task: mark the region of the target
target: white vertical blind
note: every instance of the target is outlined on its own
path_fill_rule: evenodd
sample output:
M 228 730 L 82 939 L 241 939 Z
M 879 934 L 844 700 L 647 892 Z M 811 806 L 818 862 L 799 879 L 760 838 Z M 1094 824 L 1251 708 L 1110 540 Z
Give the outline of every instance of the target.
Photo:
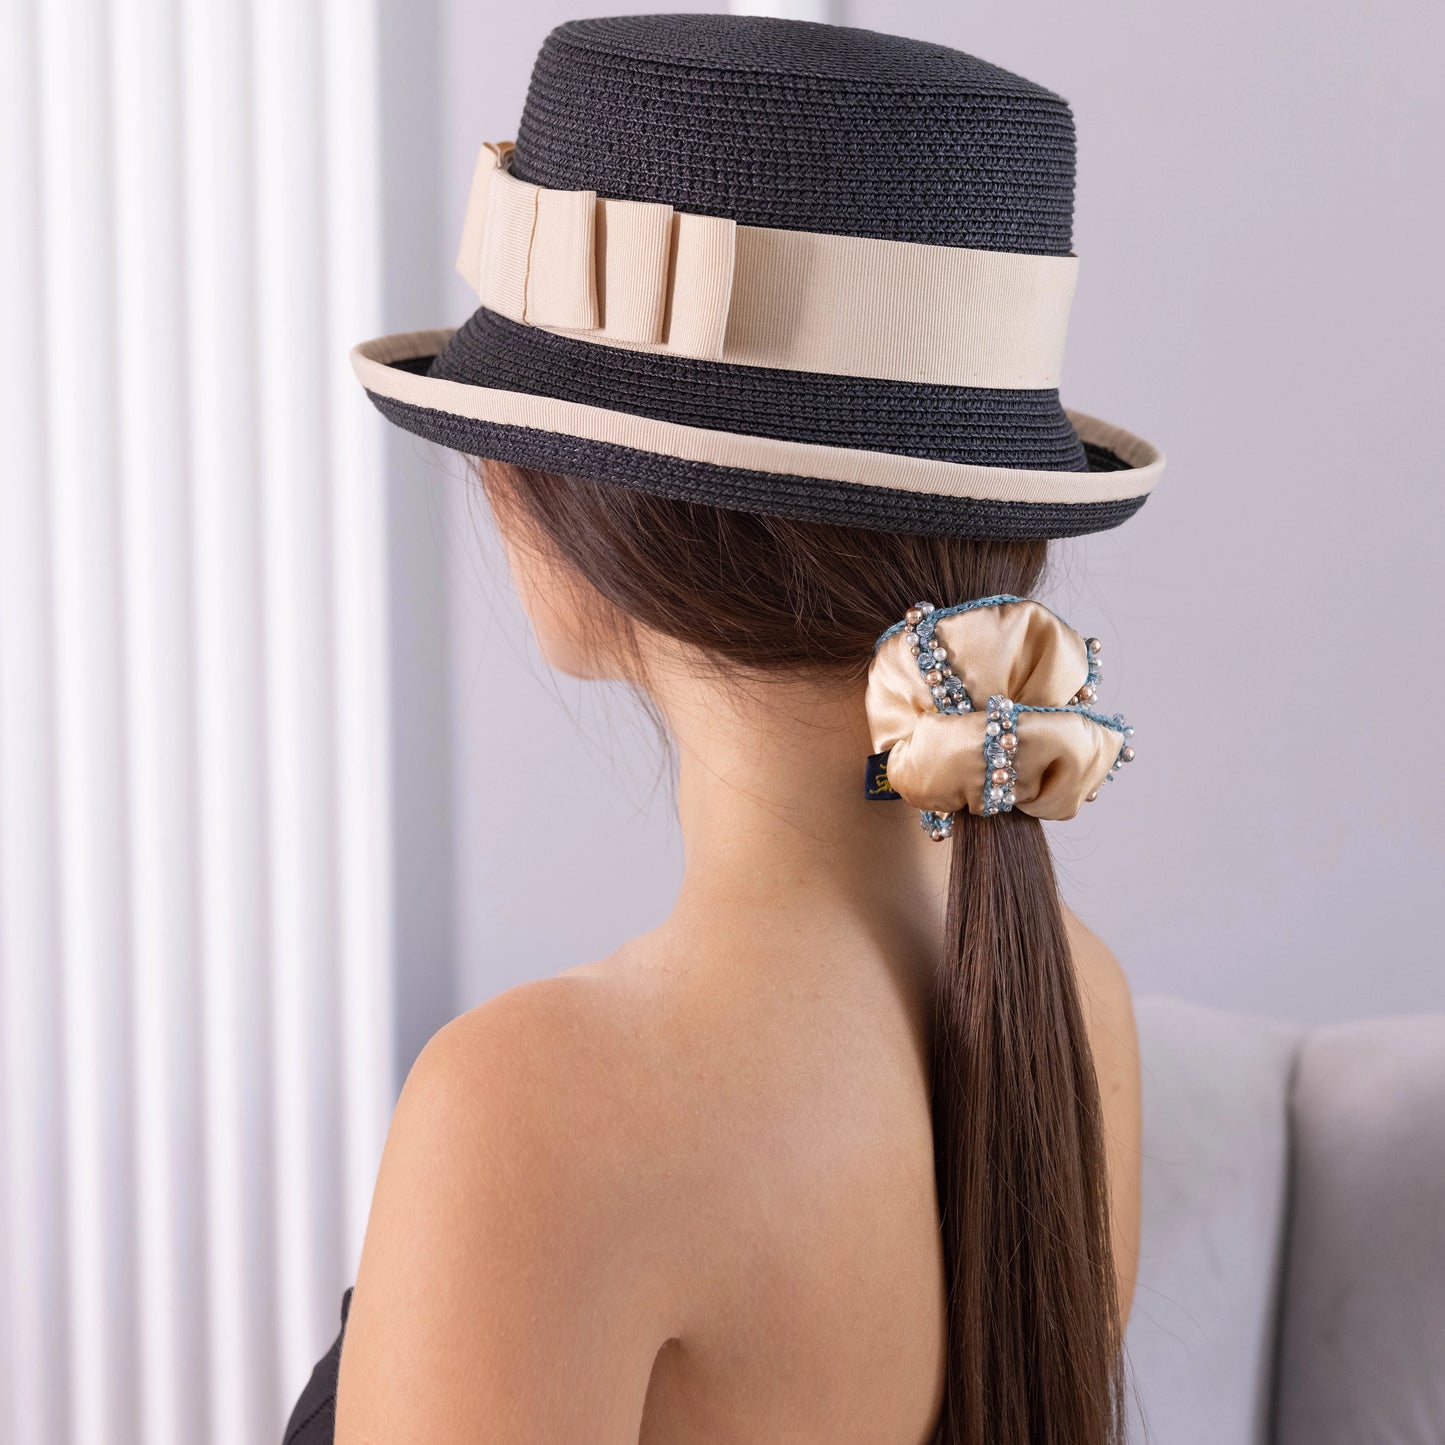
M 125 671 L 126 805 L 128 828 L 137 1245 L 132 1278 L 140 1437 L 157 1445 L 181 1445 L 203 1438 L 202 1197 L 193 1184 L 205 1140 L 198 1090 L 176 1083 L 199 1078 L 197 944 L 194 695 L 186 409 L 182 403 L 185 373 L 182 206 L 178 182 L 182 121 L 178 55 L 178 0 L 115 0 L 111 15 L 112 151 L 116 319 L 115 388 Z
M 66 1218 L 69 1264 L 69 1397 L 77 1439 L 131 1438 L 136 1432 L 135 1211 L 132 1092 L 129 871 L 126 842 L 126 719 L 122 688 L 126 646 L 121 568 L 116 363 L 110 16 L 104 0 L 47 0 L 38 9 L 46 446 L 50 511 L 60 924 L 58 959 L 31 963 L 49 969 L 61 990 L 64 1059 Z
M 279 1330 L 282 1359 L 299 1358 L 324 1332 L 330 1310 L 321 1281 L 337 1273 L 339 1209 L 326 1148 L 337 1126 L 336 1034 L 336 857 L 326 843 L 335 826 L 333 635 L 329 608 L 334 561 L 327 508 L 327 365 L 316 346 L 289 346 L 283 337 L 325 337 L 327 290 L 319 10 L 287 0 L 254 0 L 253 64 L 258 280 L 256 319 L 266 344 L 257 393 L 260 445 L 258 477 L 264 553 L 262 615 L 267 639 L 265 681 L 268 764 L 270 954 L 273 959 L 272 1019 Z
M 0 274 L 11 279 L 6 292 L 7 343 L 0 347 L 0 422 L 7 454 L 0 475 L 0 1070 L 1 1147 L 0 1188 L 3 1196 L 5 1322 L 0 1337 L 5 1354 L 0 1427 L 12 1440 L 55 1445 L 69 1436 L 68 1398 L 63 1386 L 67 1330 L 63 1107 L 60 993 L 55 972 L 59 952 L 50 537 L 44 410 L 45 311 L 38 284 L 41 272 L 38 40 L 33 6 L 5 1 L 0 39 Z
M 346 371 L 346 345 L 381 328 L 375 1 L 4 0 L 0 59 L 0 273 L 7 277 L 7 345 L 0 353 L 0 763 L 0 1151 L 0 1438 L 29 1444 L 244 1445 L 277 1437 L 287 1407 L 328 1338 L 352 1268 L 392 1090 L 390 836 L 385 512 L 375 418 Z
M 338 956 L 349 975 L 339 994 L 343 1136 L 358 1145 L 348 1150 L 342 1186 L 344 1259 L 359 1256 L 381 1143 L 376 1121 L 388 1118 L 395 1092 L 391 1072 L 376 1065 L 394 1049 L 395 921 L 391 889 L 375 883 L 391 875 L 393 822 L 383 761 L 390 755 L 392 682 L 383 643 L 389 633 L 388 596 L 376 583 L 388 567 L 388 508 L 383 466 L 385 426 L 359 392 L 347 355 L 355 341 L 386 330 L 382 293 L 381 118 L 378 8 L 348 0 L 326 0 L 324 63 L 328 285 L 327 379 L 330 389 L 330 529 L 334 540 L 332 613 L 335 644 Z
M 250 16 L 244 5 L 224 3 L 185 7 L 182 68 L 186 119 L 182 176 L 189 285 L 187 348 L 197 684 L 200 946 L 204 965 L 204 1094 L 208 1131 L 205 1180 L 210 1442 L 225 1445 L 264 1439 L 279 1395 L 278 1364 L 270 1329 L 276 1306 L 271 1133 L 269 999 L 263 661 L 256 412 L 258 345 L 251 149 Z

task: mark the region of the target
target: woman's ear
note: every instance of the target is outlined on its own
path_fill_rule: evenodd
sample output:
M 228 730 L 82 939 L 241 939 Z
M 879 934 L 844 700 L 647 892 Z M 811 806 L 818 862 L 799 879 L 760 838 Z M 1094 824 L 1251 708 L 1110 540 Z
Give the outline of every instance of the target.
M 627 623 L 601 594 L 546 546 L 540 537 L 518 535 L 517 518 L 495 513 L 512 582 L 526 612 L 541 653 L 548 665 L 571 677 L 586 680 L 611 680 L 627 678 Z

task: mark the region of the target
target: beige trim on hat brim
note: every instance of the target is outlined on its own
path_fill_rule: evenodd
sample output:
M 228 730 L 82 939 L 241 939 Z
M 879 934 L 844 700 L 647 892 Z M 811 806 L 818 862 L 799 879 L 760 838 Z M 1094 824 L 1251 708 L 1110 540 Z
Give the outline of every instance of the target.
M 1148 495 L 1161 475 L 1166 460 L 1159 448 L 1115 425 L 1072 411 L 1067 412 L 1082 442 L 1106 449 L 1126 464 L 1121 470 L 1091 472 L 1014 469 L 952 462 L 707 429 L 559 399 L 432 378 L 399 367 L 397 363 L 438 355 L 453 333 L 447 329 L 390 335 L 357 345 L 351 353 L 354 370 L 368 392 L 400 403 L 468 419 L 550 432 L 705 464 L 940 496 L 1028 504 L 1088 504 L 1121 501 Z

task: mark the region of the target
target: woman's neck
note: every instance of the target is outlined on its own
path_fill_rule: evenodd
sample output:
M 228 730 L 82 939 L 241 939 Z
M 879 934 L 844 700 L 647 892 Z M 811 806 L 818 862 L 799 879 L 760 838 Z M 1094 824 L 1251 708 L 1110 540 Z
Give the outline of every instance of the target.
M 790 935 L 802 926 L 821 948 L 843 948 L 866 937 L 877 953 L 930 961 L 937 957 L 950 849 L 933 844 L 919 827 L 916 814 L 901 803 L 869 801 L 864 794 L 864 767 L 870 748 L 862 688 L 795 678 L 722 681 L 663 660 L 649 679 L 649 691 L 675 739 L 679 762 L 678 809 L 687 864 L 673 920 L 678 924 L 744 907 L 750 920 L 788 919 Z

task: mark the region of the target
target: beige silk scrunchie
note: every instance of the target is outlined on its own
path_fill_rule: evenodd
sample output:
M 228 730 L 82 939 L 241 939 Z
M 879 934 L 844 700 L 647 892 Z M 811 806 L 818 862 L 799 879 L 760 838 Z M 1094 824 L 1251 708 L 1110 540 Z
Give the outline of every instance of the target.
M 940 609 L 921 602 L 880 638 L 868 677 L 867 712 L 875 755 L 886 755 L 884 787 L 870 787 L 870 796 L 898 796 L 923 812 L 923 826 L 939 839 L 949 835 L 953 814 L 962 809 L 985 817 L 1016 808 L 1041 819 L 1070 819 L 1135 752 L 1129 742 L 1133 730 L 1120 715 L 1106 716 L 1094 710 L 1100 673 L 1098 640 L 1081 636 L 1049 609 L 1032 600 L 1000 595 Z

